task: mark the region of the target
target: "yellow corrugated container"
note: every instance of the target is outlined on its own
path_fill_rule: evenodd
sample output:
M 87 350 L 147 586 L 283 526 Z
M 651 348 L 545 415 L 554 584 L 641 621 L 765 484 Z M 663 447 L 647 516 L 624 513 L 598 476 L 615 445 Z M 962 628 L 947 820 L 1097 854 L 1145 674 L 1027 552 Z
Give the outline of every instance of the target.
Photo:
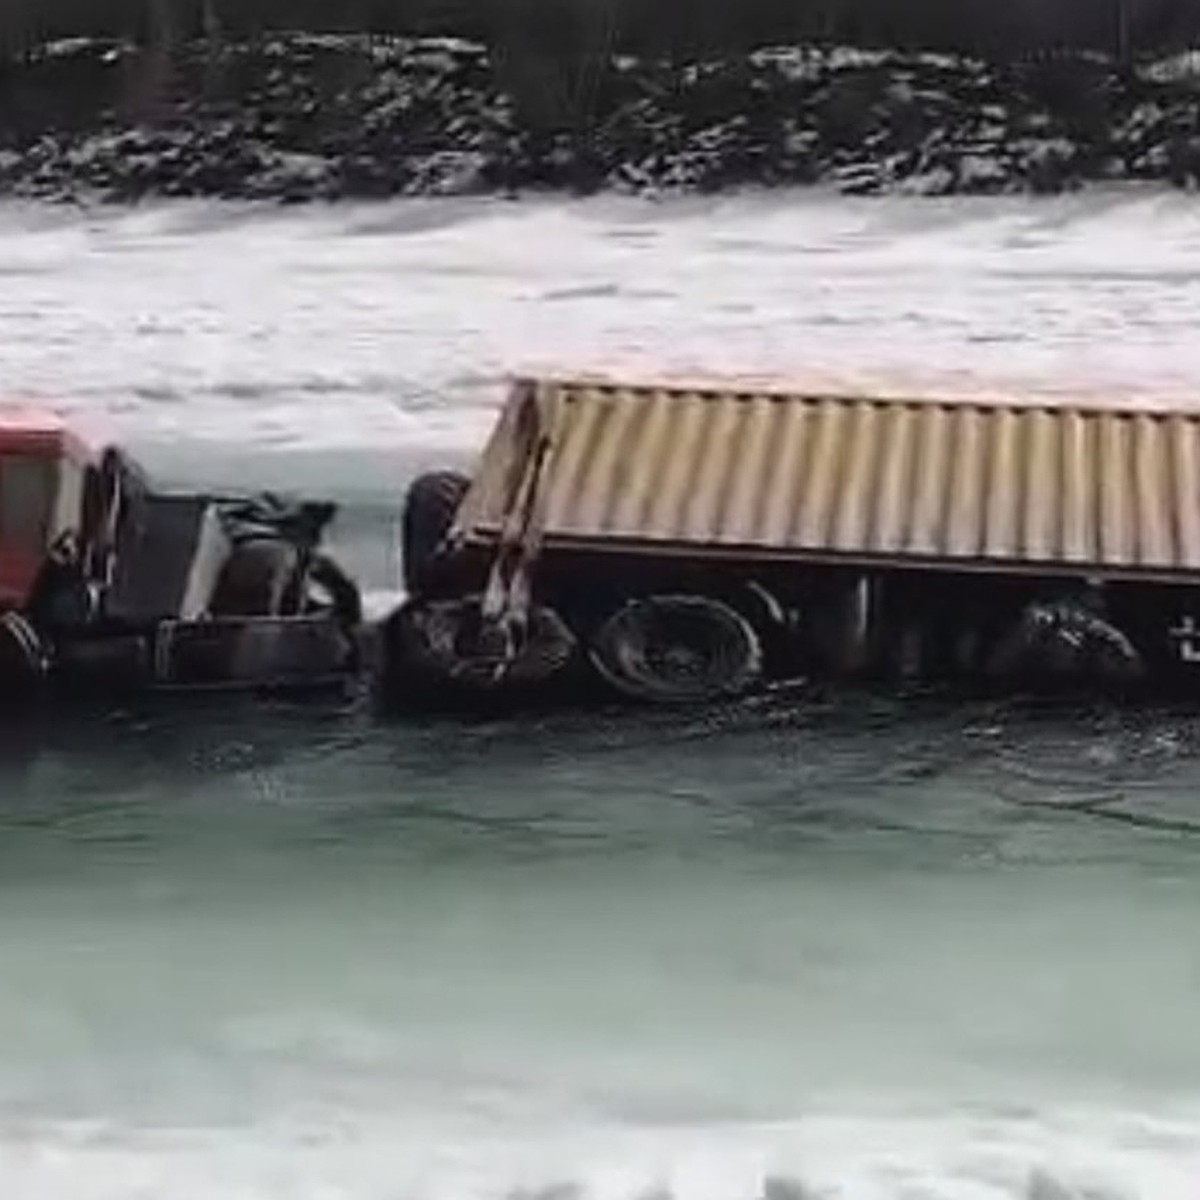
M 516 503 L 527 504 L 544 549 L 861 563 L 1175 578 L 1200 572 L 1200 413 L 1094 403 L 860 395 L 756 390 L 735 385 L 657 386 L 583 380 L 525 379 L 515 382 L 457 519 L 455 535 L 469 544 L 495 541 Z

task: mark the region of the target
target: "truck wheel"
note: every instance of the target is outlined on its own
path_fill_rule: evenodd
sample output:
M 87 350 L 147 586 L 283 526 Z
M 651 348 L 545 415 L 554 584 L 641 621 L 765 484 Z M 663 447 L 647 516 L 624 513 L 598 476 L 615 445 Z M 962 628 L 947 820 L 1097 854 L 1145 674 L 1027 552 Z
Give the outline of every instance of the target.
M 707 597 L 692 595 L 660 595 L 632 600 L 604 622 L 590 644 L 590 658 L 599 675 L 612 687 L 631 698 L 661 704 L 688 704 L 733 697 L 745 693 L 762 675 L 761 641 L 749 621 L 727 604 Z
M 470 485 L 468 478 L 456 472 L 440 471 L 425 474 L 417 478 L 410 487 L 405 498 L 402 521 L 402 561 L 404 585 L 408 596 L 419 596 L 428 577 L 429 569 L 453 523 L 457 511 Z
M 764 673 L 773 677 L 780 675 L 786 676 L 797 668 L 798 642 L 797 631 L 793 624 L 795 617 L 772 590 L 758 581 L 752 580 L 735 588 L 717 593 L 713 597 L 733 609 L 750 623 L 761 644 Z
M 44 647 L 34 628 L 24 616 L 14 611 L 0 612 L 0 702 L 14 704 L 30 699 L 34 690 L 41 684 L 47 673 L 47 661 Z
M 564 621 L 553 609 L 536 605 L 529 613 L 525 632 L 503 672 L 497 671 L 501 647 L 494 640 L 494 631 L 486 631 L 480 621 L 481 602 L 477 596 L 441 601 L 406 603 L 390 622 L 391 651 L 397 658 L 395 674 L 400 674 L 407 667 L 442 681 L 460 683 L 476 689 L 513 684 L 539 684 L 563 671 L 575 653 L 576 640 Z

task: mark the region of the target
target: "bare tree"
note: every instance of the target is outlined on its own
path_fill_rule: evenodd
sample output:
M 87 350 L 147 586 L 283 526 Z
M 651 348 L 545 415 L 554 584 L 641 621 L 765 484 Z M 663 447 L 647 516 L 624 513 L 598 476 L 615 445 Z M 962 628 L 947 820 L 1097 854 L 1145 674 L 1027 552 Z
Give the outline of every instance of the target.
M 133 117 L 140 120 L 155 120 L 162 116 L 168 104 L 173 78 L 173 59 L 178 27 L 176 19 L 175 0 L 145 0 L 140 51 L 133 72 L 128 100 Z
M 610 66 L 620 24 L 619 0 L 561 0 L 547 5 L 536 0 L 508 0 L 496 32 L 494 51 L 501 80 L 522 112 L 523 122 L 542 132 L 583 132 L 593 113 L 595 102 Z
M 1114 32 L 1113 53 L 1117 61 L 1122 64 L 1128 64 L 1132 57 L 1132 31 L 1131 16 L 1129 0 L 1113 0 L 1114 8 Z
M 0 8 L 0 56 L 13 57 L 24 53 L 34 39 L 35 31 L 33 0 L 8 0 Z
M 201 24 L 205 42 L 205 75 L 204 82 L 205 94 L 211 98 L 220 90 L 222 79 L 222 66 L 224 58 L 224 31 L 216 0 L 202 0 Z
M 957 45 L 971 50 L 1100 47 L 1126 61 L 1143 49 L 1181 48 L 1200 37 L 1200 0 L 903 0 L 0 0 L 0 49 L 14 50 L 35 39 L 73 35 L 127 36 L 136 28 L 139 42 L 156 53 L 160 72 L 166 67 L 177 39 L 203 32 L 211 46 L 220 46 L 222 38 L 271 27 L 370 29 L 386 32 L 438 32 L 487 37 L 497 51 L 530 76 L 548 76 L 533 89 L 553 93 L 546 106 L 553 109 L 585 107 L 594 90 L 600 48 L 616 38 L 633 50 L 735 49 L 756 41 L 813 38 L 829 41 Z M 154 86 L 166 88 L 165 73 Z

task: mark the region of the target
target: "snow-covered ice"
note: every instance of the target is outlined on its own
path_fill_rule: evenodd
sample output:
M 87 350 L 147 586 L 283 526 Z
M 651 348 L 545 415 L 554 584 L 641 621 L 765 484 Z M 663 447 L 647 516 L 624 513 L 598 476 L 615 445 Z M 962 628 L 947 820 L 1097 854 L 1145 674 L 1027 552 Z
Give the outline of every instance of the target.
M 966 390 L 1008 388 L 1088 392 L 1120 399 L 1161 394 L 1191 399 L 1200 373 L 1200 210 L 1185 195 L 1116 191 L 1043 201 L 832 198 L 818 194 L 753 195 L 721 200 L 539 202 L 428 201 L 299 211 L 191 204 L 80 212 L 10 206 L 0 210 L 0 384 L 8 395 L 103 416 L 140 443 L 177 449 L 184 444 L 261 451 L 352 451 L 382 463 L 388 453 L 474 449 L 491 421 L 507 373 L 531 368 L 663 376 L 725 373 L 787 381 L 816 377 Z

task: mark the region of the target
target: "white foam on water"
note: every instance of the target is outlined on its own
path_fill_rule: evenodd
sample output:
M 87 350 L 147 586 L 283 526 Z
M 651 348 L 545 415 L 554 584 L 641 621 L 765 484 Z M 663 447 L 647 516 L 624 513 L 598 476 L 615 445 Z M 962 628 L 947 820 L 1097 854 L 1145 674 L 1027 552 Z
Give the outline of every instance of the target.
M 817 1197 L 884 1200 L 1192 1200 L 1200 1170 L 1200 1127 L 1193 1122 L 1131 1115 L 1034 1114 L 900 1117 L 820 1115 L 772 1126 L 664 1128 L 653 1133 L 599 1130 L 452 1139 L 433 1129 L 363 1117 L 341 1124 L 335 1119 L 216 1130 L 130 1129 L 98 1122 L 10 1125 L 0 1139 L 0 1188 L 15 1200 L 291 1200 L 586 1200 L 813 1200 Z
M 405 593 L 402 589 L 385 589 L 381 588 L 363 591 L 362 598 L 363 614 L 367 623 L 377 622 L 382 620 L 398 608 L 403 601 Z

